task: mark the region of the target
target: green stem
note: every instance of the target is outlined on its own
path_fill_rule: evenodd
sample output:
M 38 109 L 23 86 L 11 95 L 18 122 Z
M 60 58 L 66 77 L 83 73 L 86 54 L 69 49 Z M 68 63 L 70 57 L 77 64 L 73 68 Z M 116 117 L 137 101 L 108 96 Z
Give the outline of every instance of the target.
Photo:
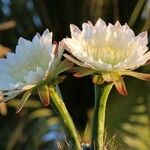
M 66 132 L 66 133 L 71 145 L 71 150 L 81 150 L 81 146 L 79 137 L 77 133 L 77 131 L 71 118 L 71 117 L 68 112 L 63 101 L 60 97 L 58 93 L 56 92 L 56 88 L 54 87 L 49 87 L 50 94 L 51 98 L 51 103 L 58 116 L 59 116 L 64 126 L 64 128 Z
M 93 135 L 92 139 L 92 143 L 93 149 L 98 150 L 104 150 L 104 137 L 105 117 L 106 105 L 108 97 L 109 94 L 113 86 L 112 82 L 111 84 L 109 84 L 102 88 L 102 93 L 100 96 L 100 87 L 97 85 L 95 85 L 95 105 L 94 109 L 93 124 L 92 135 L 93 133 L 92 137 Z

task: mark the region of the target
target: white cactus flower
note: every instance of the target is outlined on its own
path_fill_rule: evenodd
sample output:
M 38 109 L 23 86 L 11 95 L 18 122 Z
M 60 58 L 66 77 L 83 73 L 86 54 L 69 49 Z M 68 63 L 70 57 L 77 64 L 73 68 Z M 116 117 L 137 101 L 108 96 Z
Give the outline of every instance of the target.
M 60 73 L 66 70 L 72 66 L 72 64 L 67 60 L 65 60 L 61 62 L 61 58 L 63 53 L 63 42 L 60 42 L 58 48 L 56 44 L 52 44 L 52 34 L 51 32 L 50 34 L 48 30 L 44 30 L 46 31 L 41 36 L 38 34 L 35 35 L 32 41 L 27 40 L 22 38 L 19 39 L 18 44 L 16 48 L 16 53 L 10 53 L 10 52 L 6 55 L 6 59 L 4 58 L 0 59 L 0 89 L 3 93 L 4 99 L 1 101 L 7 101 L 7 100 L 15 97 L 21 93 L 22 92 L 27 90 L 28 92 L 23 97 L 23 101 L 25 101 L 30 95 L 32 90 L 38 88 L 38 92 L 41 99 L 45 106 L 49 104 L 49 96 L 46 91 L 47 91 L 47 87 L 45 87 L 45 85 L 50 84 L 56 80 L 57 80 L 59 73 Z
M 101 19 L 99 19 L 94 26 L 90 21 L 82 24 L 82 31 L 76 26 L 71 24 L 70 26 L 71 34 L 71 38 L 64 39 L 65 45 L 66 43 L 66 48 L 74 57 L 67 54 L 63 54 L 67 59 L 77 64 L 81 68 L 77 68 L 73 71 L 76 71 L 75 76 L 79 77 L 91 74 L 95 75 L 93 79 L 94 83 L 100 83 L 104 81 L 113 82 L 119 92 L 123 95 L 127 94 L 124 83 L 121 77 L 123 75 L 128 75 L 145 80 L 150 79 L 150 75 L 148 74 L 139 73 L 131 71 L 146 63 L 150 58 L 150 53 L 147 46 L 148 43 L 147 32 L 143 32 L 136 36 L 130 27 L 126 24 L 122 26 L 118 21 L 113 25 L 109 23 L 108 25 Z

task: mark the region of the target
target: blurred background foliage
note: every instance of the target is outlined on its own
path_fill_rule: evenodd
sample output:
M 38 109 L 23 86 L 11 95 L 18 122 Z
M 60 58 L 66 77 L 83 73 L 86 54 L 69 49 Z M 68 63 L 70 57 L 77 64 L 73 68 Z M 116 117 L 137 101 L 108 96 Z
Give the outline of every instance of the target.
M 4 54 L 10 50 L 14 52 L 19 37 L 23 37 L 31 40 L 32 38 L 37 32 L 42 33 L 47 28 L 51 31 L 53 31 L 53 40 L 58 41 L 67 36 L 70 36 L 69 25 L 71 23 L 75 24 L 81 28 L 83 21 L 91 20 L 94 24 L 99 17 L 100 17 L 107 22 L 115 23 L 118 19 L 122 24 L 127 23 L 137 34 L 142 31 L 148 31 L 150 40 L 150 0 L 0 0 L 0 57 L 4 57 Z M 36 94 L 34 94 L 19 114 L 15 114 L 15 108 L 20 100 L 19 98 L 11 100 L 6 104 L 0 104 L 0 150 L 30 150 L 67 149 L 68 144 L 63 131 L 59 120 L 51 108 L 43 108 Z M 111 150 L 150 150 L 150 83 L 127 77 L 125 79 L 129 95 L 125 97 L 121 96 L 113 89 L 109 98 L 107 107 L 106 126 L 106 142 L 110 147 Z M 81 79 L 77 79 L 68 74 L 68 78 L 64 82 L 60 84 L 60 88 L 67 107 L 81 135 L 81 139 L 83 143 L 88 144 L 90 143 L 90 132 L 92 115 L 94 94 L 93 85 L 90 77 L 85 77 Z M 148 65 L 138 69 L 140 71 L 150 73 L 150 67 Z

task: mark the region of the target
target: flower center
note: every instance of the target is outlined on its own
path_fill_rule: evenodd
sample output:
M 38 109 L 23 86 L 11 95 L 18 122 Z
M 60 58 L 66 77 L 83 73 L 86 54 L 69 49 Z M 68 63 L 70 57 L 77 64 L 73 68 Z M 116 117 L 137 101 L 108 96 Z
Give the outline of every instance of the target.
M 116 49 L 118 48 L 114 47 L 116 48 L 109 46 L 105 48 L 101 51 L 100 52 L 99 57 L 100 55 L 99 59 L 100 59 L 104 62 L 110 64 L 115 65 L 121 62 L 125 61 L 125 60 L 128 56 L 128 52 L 124 50 Z
M 98 44 L 95 44 L 87 43 L 85 49 L 87 53 L 88 56 L 92 56 L 93 59 L 97 61 L 101 60 L 102 61 L 105 63 L 113 65 L 113 66 L 117 64 L 126 60 L 127 57 L 128 59 L 129 53 L 130 52 L 124 49 L 121 49 L 118 45 L 118 47 L 114 45 L 111 46 L 111 45 L 104 43 L 103 45 L 102 43 L 97 45 Z

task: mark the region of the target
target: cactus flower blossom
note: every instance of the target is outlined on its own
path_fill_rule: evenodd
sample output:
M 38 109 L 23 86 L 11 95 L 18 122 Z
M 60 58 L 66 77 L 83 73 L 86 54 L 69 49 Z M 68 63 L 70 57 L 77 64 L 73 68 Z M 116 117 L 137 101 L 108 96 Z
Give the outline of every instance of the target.
M 99 19 L 94 26 L 90 21 L 82 24 L 82 31 L 76 26 L 72 24 L 70 26 L 71 34 L 71 38 L 65 38 L 64 41 L 66 45 L 66 49 L 71 53 L 71 55 L 65 54 L 64 55 L 67 59 L 73 62 L 79 66 L 73 69 L 75 77 L 80 77 L 92 74 L 94 83 L 99 84 L 103 83 L 104 81 L 109 82 L 113 82 L 115 86 L 119 93 L 123 95 L 127 95 L 127 92 L 122 76 L 126 75 L 131 76 L 144 80 L 150 80 L 150 74 L 140 73 L 133 71 L 135 69 L 145 64 L 150 58 L 150 52 L 147 47 L 148 41 L 147 32 L 143 32 L 135 36 L 133 31 L 127 24 L 121 25 L 118 21 L 113 25 L 109 23 L 108 25 L 101 19 Z
M 27 40 L 23 38 L 20 38 L 16 47 L 16 53 L 13 53 L 9 52 L 6 56 L 6 58 L 4 58 L 0 59 L 0 89 L 3 93 L 3 102 L 15 97 L 21 93 L 22 92 L 26 91 L 26 92 L 23 96 L 21 101 L 19 110 L 32 93 L 32 91 L 37 89 L 38 91 L 39 96 L 44 105 L 46 106 L 48 105 L 50 100 L 49 99 L 50 97 L 48 91 L 48 84 L 52 84 L 55 82 L 57 82 L 59 73 L 60 73 L 66 70 L 71 67 L 72 67 L 72 64 L 67 60 L 61 61 L 61 59 L 63 52 L 63 42 L 59 42 L 59 43 L 58 47 L 56 44 L 52 44 L 52 33 L 51 33 L 47 30 L 45 30 L 45 31 L 42 35 L 36 34 L 32 40 L 32 41 Z

